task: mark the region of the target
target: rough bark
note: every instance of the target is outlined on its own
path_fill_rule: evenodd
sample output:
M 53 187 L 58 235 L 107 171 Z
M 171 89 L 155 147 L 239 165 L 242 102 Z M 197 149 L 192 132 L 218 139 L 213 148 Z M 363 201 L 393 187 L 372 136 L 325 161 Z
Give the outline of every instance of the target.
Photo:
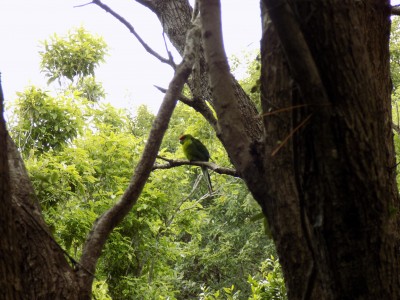
M 306 296 L 310 278 L 315 277 L 315 268 L 312 258 L 312 252 L 308 244 L 307 237 L 303 232 L 303 214 L 300 207 L 299 197 L 296 184 L 295 171 L 293 164 L 294 153 L 293 148 L 293 139 L 289 138 L 282 147 L 283 140 L 288 137 L 301 120 L 293 120 L 292 98 L 297 94 L 296 87 L 289 75 L 289 68 L 285 58 L 277 35 L 265 10 L 263 10 L 263 34 L 261 52 L 262 60 L 261 83 L 262 105 L 263 111 L 271 113 L 263 117 L 264 126 L 266 131 L 264 160 L 265 170 L 265 180 L 268 186 L 269 201 L 264 195 L 259 196 L 265 207 L 265 211 L 280 259 L 286 282 L 289 299 L 312 299 Z M 285 108 L 288 109 L 281 113 L 272 113 Z M 279 181 L 274 180 L 279 177 Z
M 4 118 L 3 117 L 3 95 L 0 81 L 0 236 L 2 237 L 0 240 L 0 288 L 5 299 L 16 299 L 21 291 L 20 274 L 17 263 L 20 259 L 19 252 L 15 251 L 17 248 L 17 242 L 15 238 L 16 229 L 13 220 L 13 212 L 11 198 L 10 184 L 8 163 L 7 144 L 7 132 Z
M 74 272 L 72 268 L 68 263 L 61 248 L 56 243 L 42 217 L 39 206 L 35 198 L 33 190 L 27 173 L 17 149 L 12 140 L 8 137 L 8 149 L 10 173 L 10 182 L 14 214 L 13 219 L 16 226 L 16 235 L 20 257 L 21 261 L 18 261 L 21 278 L 22 290 L 24 299 L 78 299 L 78 292 L 76 288 L 76 280 Z
M 1 233 L 0 246 L 0 286 L 2 299 L 78 299 L 75 276 L 72 268 L 67 262 L 62 251 L 52 237 L 41 216 L 40 210 L 35 198 L 29 178 L 17 149 L 15 145 L 7 133 L 4 120 L 1 115 L 0 120 L 0 226 Z
M 284 107 L 294 107 L 289 114 L 268 116 L 263 120 L 267 131 L 266 145 L 267 155 L 285 135 L 292 134 L 298 124 L 303 125 L 266 165 L 269 175 L 275 174 L 275 178 L 267 177 L 267 184 L 274 193 L 275 204 L 265 199 L 266 210 L 284 271 L 290 299 L 399 299 L 399 257 L 398 214 L 399 204 L 394 169 L 394 152 L 391 128 L 389 60 L 388 44 L 390 20 L 388 2 L 376 0 L 359 2 L 349 1 L 265 1 L 264 5 L 269 9 L 270 19 L 264 10 L 263 19 L 262 64 L 262 94 L 263 110 L 268 111 Z M 303 46 L 294 47 L 290 44 L 300 36 L 282 19 L 289 16 L 307 43 L 306 54 L 292 55 Z M 299 248 L 295 245 L 279 245 L 283 239 L 281 226 L 294 235 L 292 239 L 306 242 L 305 246 Z M 303 257 L 304 280 L 290 276 L 300 267 L 291 259 L 296 256 Z M 320 77 L 314 80 L 312 67 L 298 65 L 308 61 L 310 55 Z M 292 183 L 288 189 L 281 189 L 282 181 L 276 182 L 276 172 L 283 175 L 280 179 L 286 178 Z M 296 211 L 297 218 L 293 219 L 292 210 Z M 289 42 L 283 34 L 293 37 Z M 271 24 L 281 28 L 275 31 Z

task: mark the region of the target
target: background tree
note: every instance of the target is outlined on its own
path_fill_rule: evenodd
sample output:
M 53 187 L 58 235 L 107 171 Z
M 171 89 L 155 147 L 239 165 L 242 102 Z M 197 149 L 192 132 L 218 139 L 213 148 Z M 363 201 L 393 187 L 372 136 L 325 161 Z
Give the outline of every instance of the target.
M 56 34 L 42 43 L 44 49 L 40 52 L 41 56 L 41 65 L 42 71 L 49 79 L 49 83 L 57 79 L 60 83 L 64 77 L 72 81 L 85 77 L 94 76 L 95 68 L 103 61 L 107 51 L 106 45 L 103 39 L 88 33 L 84 28 L 81 27 L 69 32 L 66 37 L 60 37 Z
M 19 116 L 11 130 L 14 132 L 14 138 L 20 150 L 25 154 L 30 150 L 41 152 L 52 150 L 59 150 L 79 134 L 82 129 L 83 124 L 83 120 L 81 112 L 73 98 L 75 95 L 70 93 L 63 95 L 58 95 L 57 100 L 47 92 L 32 86 L 25 89 L 25 91 L 18 94 L 16 109 L 15 115 Z

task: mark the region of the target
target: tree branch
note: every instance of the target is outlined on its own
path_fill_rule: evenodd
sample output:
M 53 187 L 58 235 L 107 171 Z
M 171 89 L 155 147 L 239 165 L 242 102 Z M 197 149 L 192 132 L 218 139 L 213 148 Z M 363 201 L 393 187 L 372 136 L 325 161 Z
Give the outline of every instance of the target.
M 187 45 L 185 49 L 183 60 L 177 67 L 174 76 L 169 85 L 168 89 L 152 127 L 149 137 L 142 155 L 129 184 L 121 198 L 116 204 L 97 219 L 85 243 L 80 261 L 81 267 L 78 266 L 77 274 L 80 286 L 84 294 L 82 299 L 90 299 L 93 275 L 89 273 L 95 273 L 96 264 L 106 241 L 111 232 L 126 216 L 136 202 L 151 172 L 160 146 L 171 116 L 175 107 L 178 97 L 181 93 L 183 87 L 191 72 L 195 56 L 193 53 L 198 46 L 200 41 L 200 31 L 197 26 L 193 26 L 189 32 L 187 39 Z
M 179 94 L 178 100 L 179 100 L 185 104 L 191 107 L 193 106 L 193 104 L 194 100 L 187 97 L 182 94 L 180 96 Z M 168 90 L 164 88 L 156 85 L 153 86 L 161 92 L 165 94 L 167 91 Z
M 391 15 L 393 15 L 400 16 L 400 9 L 399 5 L 394 5 L 396 6 L 392 6 L 391 9 Z
M 202 115 L 214 129 L 216 132 L 217 130 L 217 120 L 215 117 L 213 112 L 209 106 L 207 106 L 206 102 L 200 99 L 191 99 L 181 94 L 178 99 L 183 103 L 191 107 Z M 166 89 L 158 86 L 155 86 L 158 90 L 164 93 L 167 91 Z
M 169 159 L 159 156 L 156 157 L 167 162 L 166 164 L 157 164 L 157 163 L 153 165 L 152 170 L 163 169 L 169 169 L 180 166 L 184 165 L 203 166 L 208 168 L 219 174 L 227 175 L 235 177 L 240 177 L 236 170 L 231 168 L 222 167 L 215 164 L 216 163 L 208 162 L 197 161 L 179 160 L 175 160 Z
M 147 52 L 155 57 L 163 63 L 165 63 L 169 65 L 173 68 L 175 69 L 175 64 L 171 58 L 171 55 L 169 55 L 169 59 L 167 59 L 163 57 L 155 51 L 148 45 L 144 42 L 144 41 L 137 33 L 132 25 L 125 19 L 120 15 L 111 9 L 110 7 L 103 3 L 99 0 L 93 0 L 92 3 L 97 5 L 104 10 L 109 13 L 127 27 L 128 29 L 135 37 L 144 48 Z M 147 2 L 149 1 L 145 1 L 143 2 Z
M 146 7 L 150 9 L 150 10 L 154 12 L 155 10 L 155 5 L 153 1 L 151 0 L 134 0 L 138 3 L 141 4 Z
M 238 171 L 242 174 L 242 171 L 252 162 L 252 158 L 249 153 L 251 140 L 250 134 L 246 134 L 245 125 L 248 120 L 245 120 L 241 113 L 239 105 L 239 100 L 234 88 L 235 84 L 229 66 L 223 44 L 221 20 L 221 9 L 219 0 L 201 0 L 199 4 L 202 27 L 202 37 L 206 61 L 208 66 L 211 90 L 213 91 L 215 109 L 217 113 L 219 132 L 224 145 Z
M 392 123 L 392 129 L 398 134 L 400 134 L 400 126 L 396 124 L 393 122 Z

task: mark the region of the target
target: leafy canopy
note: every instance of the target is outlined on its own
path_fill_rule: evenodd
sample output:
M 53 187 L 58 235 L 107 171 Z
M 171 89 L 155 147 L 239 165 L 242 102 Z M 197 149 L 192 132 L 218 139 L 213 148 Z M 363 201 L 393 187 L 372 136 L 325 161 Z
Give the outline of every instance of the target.
M 76 77 L 80 78 L 94 75 L 96 67 L 102 62 L 104 62 L 104 57 L 107 52 L 107 46 L 103 38 L 95 36 L 88 32 L 82 27 L 81 27 L 69 32 L 65 37 L 59 37 L 56 33 L 48 40 L 43 41 L 44 50 L 40 51 L 41 59 L 41 66 L 42 70 L 49 79 L 49 84 L 55 80 L 60 80 L 64 77 L 72 81 Z
M 78 135 L 82 128 L 84 121 L 80 108 L 76 104 L 74 100 L 75 95 L 70 93 L 65 94 L 61 94 L 56 98 L 50 96 L 48 92 L 30 85 L 22 92 L 17 93 L 18 97 L 15 104 L 15 109 L 16 123 L 11 129 L 18 147 L 22 152 L 26 154 L 31 150 L 37 151 L 40 153 L 51 150 L 59 150 Z

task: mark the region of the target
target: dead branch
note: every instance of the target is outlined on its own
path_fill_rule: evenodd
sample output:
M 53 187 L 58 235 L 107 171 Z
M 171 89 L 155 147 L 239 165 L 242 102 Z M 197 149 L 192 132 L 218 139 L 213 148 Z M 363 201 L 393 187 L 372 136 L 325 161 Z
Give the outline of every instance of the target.
M 154 1 L 150 0 L 134 0 L 138 3 L 141 4 L 146 7 L 150 9 L 150 10 L 154 12 L 155 8 L 155 5 Z
M 394 123 L 392 123 L 392 129 L 398 134 L 400 134 L 400 126 Z
M 206 102 L 200 99 L 194 98 L 196 99 L 191 99 L 181 94 L 178 99 L 183 103 L 191 107 L 196 111 L 200 113 L 209 123 L 214 129 L 216 132 L 217 130 L 217 120 L 214 115 L 213 111 L 211 109 L 206 103 Z M 154 86 L 163 93 L 167 92 L 166 91 L 166 89 L 158 86 Z
M 185 104 L 192 107 L 193 105 L 194 100 L 187 97 L 182 94 L 180 94 L 178 100 L 179 100 Z M 153 86 L 161 92 L 165 94 L 167 91 L 168 90 L 164 88 L 156 85 Z
M 399 5 L 394 5 L 396 6 L 392 6 L 391 9 L 391 14 L 393 15 L 400 16 L 400 9 Z
M 140 36 L 135 30 L 133 26 L 125 19 L 119 14 L 117 13 L 108 6 L 100 1 L 101 0 L 93 0 L 92 3 L 97 5 L 104 10 L 109 13 L 124 25 L 128 28 L 128 29 L 135 37 L 144 48 L 147 52 L 155 57 L 163 63 L 170 65 L 171 67 L 175 69 L 175 64 L 172 59 L 172 55 L 169 55 L 169 59 L 167 59 L 163 57 L 155 51 L 147 44 L 144 41 Z

